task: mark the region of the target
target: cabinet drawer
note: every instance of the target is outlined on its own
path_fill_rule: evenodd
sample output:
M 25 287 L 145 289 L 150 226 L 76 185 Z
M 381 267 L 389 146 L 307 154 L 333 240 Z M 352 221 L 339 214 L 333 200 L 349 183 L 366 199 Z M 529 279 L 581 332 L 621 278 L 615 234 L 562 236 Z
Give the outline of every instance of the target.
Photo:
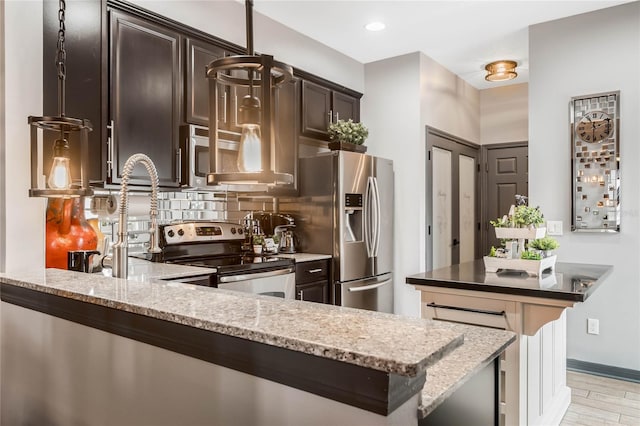
M 478 325 L 510 330 L 514 329 L 513 318 L 513 314 L 515 310 L 514 302 L 465 296 L 427 292 L 423 292 L 422 297 L 422 317 L 430 319 L 434 319 Z
M 296 264 L 296 283 L 297 285 L 309 283 L 317 281 L 327 281 L 329 276 L 329 263 L 328 258 L 324 260 L 320 260 L 300 263 Z

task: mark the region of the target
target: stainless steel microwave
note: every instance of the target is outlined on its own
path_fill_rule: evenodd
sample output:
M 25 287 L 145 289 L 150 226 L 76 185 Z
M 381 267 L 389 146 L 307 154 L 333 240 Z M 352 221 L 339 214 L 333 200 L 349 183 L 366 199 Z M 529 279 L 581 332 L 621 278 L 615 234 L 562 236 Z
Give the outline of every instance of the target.
M 212 191 L 221 189 L 219 186 L 207 186 L 207 174 L 210 170 L 209 143 L 209 131 L 207 127 L 192 125 L 185 125 L 180 128 L 180 141 L 182 152 L 187 153 L 182 158 L 182 173 L 181 180 L 183 187 L 196 190 L 205 190 Z M 221 132 L 218 142 L 220 146 L 218 152 L 225 170 L 230 170 L 237 169 L 236 161 L 239 144 L 240 134 Z

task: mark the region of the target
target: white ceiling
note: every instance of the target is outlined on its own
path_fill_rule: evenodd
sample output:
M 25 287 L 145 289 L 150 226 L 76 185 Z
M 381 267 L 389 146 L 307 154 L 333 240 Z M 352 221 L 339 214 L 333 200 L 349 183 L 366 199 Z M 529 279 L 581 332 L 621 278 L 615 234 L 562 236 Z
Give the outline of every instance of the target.
M 417 0 L 409 1 L 333 0 L 255 0 L 255 10 L 360 62 L 367 63 L 412 52 L 421 51 L 478 89 L 495 87 L 500 85 L 524 83 L 528 81 L 528 26 L 629 2 L 608 0 L 592 1 L 579 0 L 561 1 L 437 1 Z M 491 83 L 484 80 L 484 65 L 498 59 L 511 59 L 517 61 L 518 78 L 507 82 Z M 363 26 L 372 21 L 383 21 L 387 29 L 377 32 L 366 31 Z

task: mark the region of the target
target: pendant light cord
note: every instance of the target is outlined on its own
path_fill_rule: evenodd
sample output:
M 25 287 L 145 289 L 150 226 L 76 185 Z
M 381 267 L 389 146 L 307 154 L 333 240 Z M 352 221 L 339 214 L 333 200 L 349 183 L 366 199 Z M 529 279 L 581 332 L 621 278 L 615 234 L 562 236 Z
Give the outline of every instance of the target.
M 66 60 L 66 51 L 64 46 L 66 29 L 65 24 L 65 14 L 66 4 L 65 0 L 59 0 L 59 9 L 58 14 L 59 26 L 57 42 L 57 51 L 56 60 L 55 60 L 58 73 L 58 114 L 61 118 L 65 116 L 65 98 Z
M 246 30 L 247 46 L 247 55 L 252 56 L 254 55 L 253 36 L 253 0 L 246 0 L 245 5 Z M 253 98 L 254 89 L 253 84 L 254 76 L 254 72 L 252 68 L 248 69 L 249 91 L 249 95 Z

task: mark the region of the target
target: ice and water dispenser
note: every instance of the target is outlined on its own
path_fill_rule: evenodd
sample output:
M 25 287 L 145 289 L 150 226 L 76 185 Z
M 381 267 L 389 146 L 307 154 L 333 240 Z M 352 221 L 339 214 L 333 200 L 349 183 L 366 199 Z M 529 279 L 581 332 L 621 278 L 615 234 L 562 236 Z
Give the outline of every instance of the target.
M 359 242 L 363 241 L 363 195 L 356 193 L 345 193 L 344 213 L 345 217 L 344 238 L 344 242 Z

